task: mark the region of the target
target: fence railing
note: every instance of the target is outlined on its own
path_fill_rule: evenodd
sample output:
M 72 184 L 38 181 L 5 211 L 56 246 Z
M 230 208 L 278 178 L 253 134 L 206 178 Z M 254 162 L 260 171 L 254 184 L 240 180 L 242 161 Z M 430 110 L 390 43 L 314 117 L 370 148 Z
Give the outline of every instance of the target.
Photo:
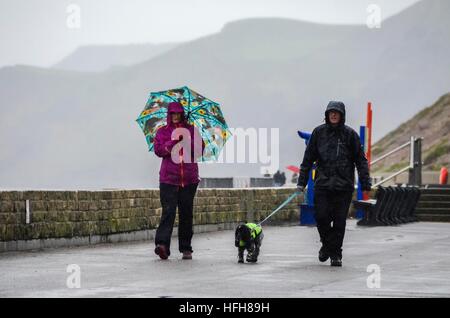
M 382 180 L 374 184 L 373 187 L 377 187 L 396 177 L 404 172 L 409 171 L 409 176 L 408 183 L 412 185 L 416 185 L 420 186 L 422 182 L 421 173 L 422 173 L 421 148 L 422 137 L 411 136 L 410 141 L 402 145 L 401 145 L 378 158 L 370 162 L 371 166 L 394 154 L 407 147 L 410 147 L 410 152 L 409 165 L 400 169 Z

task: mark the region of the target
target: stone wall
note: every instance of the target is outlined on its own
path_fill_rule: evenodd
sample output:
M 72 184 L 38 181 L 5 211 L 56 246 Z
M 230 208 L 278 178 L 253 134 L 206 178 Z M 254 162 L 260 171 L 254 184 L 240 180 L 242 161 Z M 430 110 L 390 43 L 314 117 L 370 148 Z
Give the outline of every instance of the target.
M 119 191 L 0 191 L 0 252 L 51 247 L 92 244 L 103 242 L 112 242 L 145 239 L 152 239 L 162 212 L 159 199 L 159 190 L 124 190 Z M 283 188 L 253 188 L 251 189 L 199 189 L 195 199 L 194 220 L 195 232 L 233 228 L 239 221 L 260 221 L 287 198 L 295 190 Z M 299 223 L 299 210 L 298 205 L 303 199 L 300 195 L 272 218 L 269 223 Z M 30 212 L 28 225 L 26 221 L 26 200 L 29 200 Z

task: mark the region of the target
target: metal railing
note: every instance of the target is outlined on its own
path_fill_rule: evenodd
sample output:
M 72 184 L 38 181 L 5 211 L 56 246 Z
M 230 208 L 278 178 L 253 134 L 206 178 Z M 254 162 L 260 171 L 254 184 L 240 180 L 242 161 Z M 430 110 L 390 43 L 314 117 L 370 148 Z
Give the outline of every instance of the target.
M 411 172 L 409 178 L 410 183 L 420 185 L 421 181 L 421 168 L 422 164 L 421 159 L 421 143 L 422 137 L 415 138 L 415 136 L 411 136 L 410 141 L 392 150 L 376 159 L 370 162 L 371 166 L 397 152 L 409 146 L 410 148 L 410 156 L 409 165 L 403 168 L 384 179 L 374 184 L 373 187 L 376 187 L 390 180 L 407 171 Z

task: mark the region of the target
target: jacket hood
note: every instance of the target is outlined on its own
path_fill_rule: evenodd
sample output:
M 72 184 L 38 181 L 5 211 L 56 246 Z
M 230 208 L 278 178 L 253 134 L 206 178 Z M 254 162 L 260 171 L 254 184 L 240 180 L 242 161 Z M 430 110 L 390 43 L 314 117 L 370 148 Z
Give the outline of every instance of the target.
M 171 114 L 174 113 L 181 113 L 182 115 L 182 117 L 181 122 L 185 122 L 186 120 L 183 107 L 180 103 L 176 102 L 172 102 L 168 105 L 167 120 L 167 125 L 169 125 L 172 123 L 171 118 Z
M 341 125 L 345 124 L 346 114 L 345 108 L 345 104 L 343 102 L 337 101 L 330 101 L 326 109 L 325 114 L 325 120 L 327 124 L 330 124 L 328 117 L 328 113 L 333 110 L 339 112 L 341 115 L 341 120 L 339 124 L 340 125 Z

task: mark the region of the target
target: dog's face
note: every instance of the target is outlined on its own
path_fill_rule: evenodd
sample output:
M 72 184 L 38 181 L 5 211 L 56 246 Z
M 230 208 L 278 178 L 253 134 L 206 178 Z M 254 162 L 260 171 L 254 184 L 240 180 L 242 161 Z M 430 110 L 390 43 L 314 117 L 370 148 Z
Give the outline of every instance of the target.
M 238 242 L 242 241 L 245 242 L 245 247 L 248 247 L 251 243 L 251 234 L 250 230 L 245 224 L 241 224 L 236 228 L 235 237 L 235 242 L 238 244 Z M 237 245 L 238 248 L 239 245 Z

